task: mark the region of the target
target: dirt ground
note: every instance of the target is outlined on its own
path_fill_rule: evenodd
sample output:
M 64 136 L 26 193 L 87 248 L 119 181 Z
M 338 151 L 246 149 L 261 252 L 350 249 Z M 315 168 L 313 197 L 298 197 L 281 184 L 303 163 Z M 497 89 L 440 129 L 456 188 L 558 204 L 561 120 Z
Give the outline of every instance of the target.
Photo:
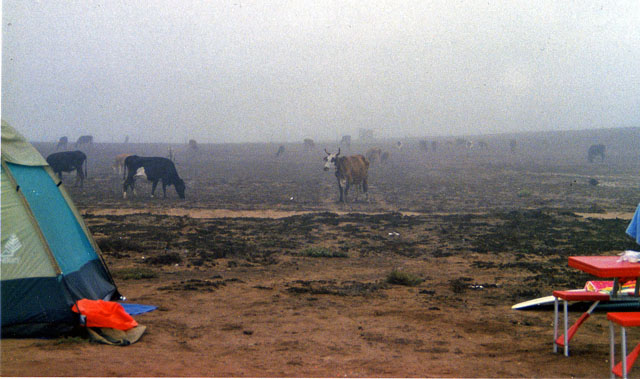
M 640 199 L 640 129 L 599 130 L 593 133 L 557 133 L 518 135 L 516 152 L 509 152 L 508 136 L 485 137 L 489 149 L 467 150 L 440 139 L 437 151 L 420 151 L 418 141 L 405 140 L 403 150 L 393 148 L 395 140 L 377 144 L 392 154 L 387 164 L 374 163 L 370 169 L 369 199 L 339 205 L 335 176 L 322 170 L 323 149 L 338 150 L 334 142 L 306 152 L 301 144 L 286 144 L 285 153 L 276 158 L 277 144 L 200 145 L 196 152 L 183 145 L 98 143 L 87 149 L 90 175 L 83 188 L 73 187 L 74 174 L 65 174 L 64 181 L 99 244 L 120 292 L 132 303 L 157 305 L 158 310 L 134 317 L 148 329 L 139 342 L 126 348 L 101 345 L 79 338 L 1 340 L 1 376 L 260 377 L 608 377 L 608 326 L 604 313 L 597 313 L 585 323 L 572 342 L 570 358 L 552 352 L 552 311 L 511 311 L 513 303 L 551 294 L 554 289 L 580 288 L 592 277 L 566 266 L 570 255 L 610 255 L 639 247 L 623 233 Z M 161 187 L 151 199 L 149 183 L 137 182 L 137 195 L 122 199 L 121 178 L 110 170 L 114 155 L 125 152 L 166 156 L 169 146 L 176 155 L 176 168 L 187 184 L 186 200 L 180 200 L 171 186 L 163 200 Z M 589 163 L 585 154 L 590 143 L 606 143 L 606 161 Z M 35 145 L 45 156 L 54 151 L 53 143 Z M 369 146 L 355 143 L 349 153 L 364 153 Z M 640 342 L 640 331 L 630 331 L 630 344 Z

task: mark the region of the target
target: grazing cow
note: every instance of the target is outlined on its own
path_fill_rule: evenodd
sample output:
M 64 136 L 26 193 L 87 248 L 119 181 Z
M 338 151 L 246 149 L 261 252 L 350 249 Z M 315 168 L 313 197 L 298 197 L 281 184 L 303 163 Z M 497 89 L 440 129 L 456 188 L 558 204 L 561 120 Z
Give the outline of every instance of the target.
M 349 135 L 346 135 L 342 136 L 340 143 L 341 146 L 345 146 L 348 149 L 350 149 L 351 141 L 351 136 Z
M 381 154 L 380 159 L 380 160 L 382 164 L 386 164 L 390 156 L 390 153 L 386 151 L 385 151 Z
M 134 190 L 135 176 L 143 174 L 146 175 L 147 180 L 152 182 L 152 186 L 151 197 L 153 197 L 158 181 L 162 181 L 163 194 L 166 199 L 166 189 L 167 185 L 174 185 L 176 191 L 181 199 L 185 199 L 185 185 L 183 180 L 179 177 L 175 166 L 171 160 L 163 157 L 142 157 L 135 155 L 125 158 L 125 170 L 126 178 L 123 187 L 123 198 L 126 198 L 126 193 L 129 186 Z M 142 168 L 144 171 L 139 170 Z
M 59 150 L 60 148 L 65 149 L 67 148 L 68 142 L 68 137 L 66 136 L 62 136 L 64 137 L 60 137 L 56 147 L 56 150 Z
M 62 172 L 71 172 L 75 170 L 77 172 L 75 185 L 77 186 L 79 181 L 82 188 L 84 179 L 87 175 L 86 159 L 87 159 L 86 155 L 81 151 L 69 151 L 67 152 L 58 152 L 50 155 L 45 159 L 51 167 L 53 171 L 57 174 L 62 182 Z M 84 166 L 84 173 L 83 170 L 83 164 Z
M 196 140 L 192 139 L 191 138 L 188 142 L 188 145 L 191 150 L 196 151 L 198 150 L 198 146 Z
M 398 141 L 395 146 L 398 150 L 401 150 L 403 146 L 403 145 L 402 141 Z
M 304 139 L 303 143 L 304 145 L 304 149 L 308 151 L 312 150 L 315 148 L 315 144 L 313 139 L 306 138 L 308 139 Z
M 363 155 L 357 155 L 344 157 L 340 157 L 340 148 L 336 154 L 329 153 L 325 148 L 326 157 L 324 157 L 325 164 L 323 169 L 326 171 L 335 167 L 335 175 L 337 179 L 340 196 L 339 202 L 342 202 L 346 204 L 348 191 L 351 185 L 361 185 L 366 198 L 368 202 L 368 188 L 367 179 L 369 162 Z M 357 192 L 356 199 L 357 201 Z
M 93 136 L 89 135 L 82 135 L 84 136 L 80 136 L 76 142 L 75 145 L 76 149 L 79 146 L 86 144 L 88 145 L 92 145 L 93 143 Z
M 118 154 L 115 158 L 114 164 L 112 166 L 113 171 L 119 175 L 124 173 L 124 169 L 125 159 L 129 156 L 133 155 L 134 154 L 126 153 L 121 153 L 123 154 Z
M 276 157 L 280 157 L 285 151 L 285 147 L 282 145 L 280 145 L 275 155 Z
M 463 138 L 456 138 L 455 141 L 455 145 L 458 147 L 466 147 L 467 143 L 467 140 Z
M 466 149 L 469 150 L 473 149 L 474 143 L 473 145 L 473 141 L 469 140 L 467 140 L 465 144 Z
M 427 151 L 428 153 L 428 145 L 426 140 L 422 140 L 419 142 L 420 150 L 426 153 Z
M 365 154 L 366 159 L 370 162 L 370 165 L 374 165 L 376 162 L 381 160 L 382 150 L 379 148 L 369 148 Z
M 600 156 L 602 162 L 605 158 L 605 152 L 606 148 L 604 144 L 594 144 L 589 147 L 588 152 L 588 160 L 591 164 L 596 156 Z
M 511 153 L 515 153 L 516 149 L 517 143 L 515 139 L 511 139 L 509 142 L 510 150 Z

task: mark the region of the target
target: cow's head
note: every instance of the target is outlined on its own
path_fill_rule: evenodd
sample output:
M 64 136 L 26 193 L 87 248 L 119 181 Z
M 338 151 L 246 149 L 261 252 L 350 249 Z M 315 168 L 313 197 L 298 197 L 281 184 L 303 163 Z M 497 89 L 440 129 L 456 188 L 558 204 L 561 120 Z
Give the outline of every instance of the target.
M 333 154 L 328 152 L 326 149 L 324 150 L 327 155 L 324 159 L 325 163 L 324 167 L 324 171 L 326 171 L 332 168 L 335 168 L 336 160 L 338 157 L 340 153 L 340 148 L 339 148 L 337 153 Z
M 185 187 L 186 187 L 183 180 L 179 178 L 175 181 L 174 185 L 176 190 L 176 191 L 181 199 L 185 199 Z

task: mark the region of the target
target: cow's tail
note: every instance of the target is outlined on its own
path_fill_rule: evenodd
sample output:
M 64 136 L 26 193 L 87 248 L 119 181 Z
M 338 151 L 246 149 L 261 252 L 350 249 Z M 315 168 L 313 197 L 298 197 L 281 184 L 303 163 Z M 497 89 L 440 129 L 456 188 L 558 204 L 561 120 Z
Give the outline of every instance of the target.
M 85 162 L 84 172 L 85 170 L 85 175 L 84 175 L 86 179 L 88 176 L 88 158 L 86 158 L 84 164 Z

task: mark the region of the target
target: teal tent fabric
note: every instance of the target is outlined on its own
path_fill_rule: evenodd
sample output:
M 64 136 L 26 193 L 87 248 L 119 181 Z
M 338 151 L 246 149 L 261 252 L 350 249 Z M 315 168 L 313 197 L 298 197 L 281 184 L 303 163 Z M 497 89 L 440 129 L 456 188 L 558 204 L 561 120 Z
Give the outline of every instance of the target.
M 73 272 L 78 270 L 89 261 L 99 259 L 88 239 L 56 185 L 49 175 L 42 167 L 34 166 L 26 166 L 7 163 L 21 190 L 27 200 L 39 226 L 46 239 L 63 274 Z

